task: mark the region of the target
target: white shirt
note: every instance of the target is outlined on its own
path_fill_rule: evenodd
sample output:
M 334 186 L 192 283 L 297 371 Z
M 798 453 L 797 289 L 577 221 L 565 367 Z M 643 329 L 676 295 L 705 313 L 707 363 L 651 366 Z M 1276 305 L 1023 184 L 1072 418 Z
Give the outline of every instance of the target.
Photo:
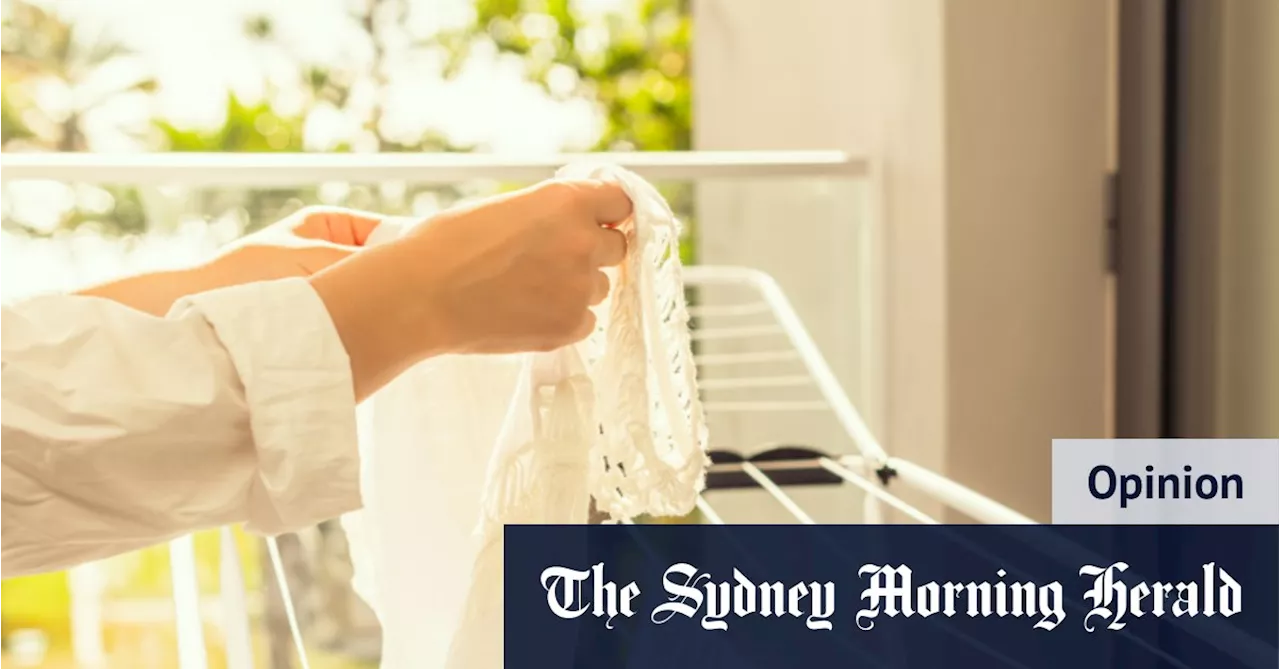
M 251 531 L 273 534 L 296 530 L 361 507 L 353 386 L 347 356 L 323 303 L 304 279 L 286 279 L 212 291 L 182 300 L 164 320 L 101 298 L 62 295 L 35 298 L 3 309 L 2 419 L 3 476 L 2 577 L 59 569 L 151 545 L 203 528 L 244 522 Z

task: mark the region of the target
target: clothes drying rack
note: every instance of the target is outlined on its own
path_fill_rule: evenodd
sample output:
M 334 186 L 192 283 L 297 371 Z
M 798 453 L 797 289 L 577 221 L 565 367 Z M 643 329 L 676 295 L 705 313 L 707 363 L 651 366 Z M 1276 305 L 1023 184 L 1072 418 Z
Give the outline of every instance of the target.
M 694 346 L 710 341 L 738 340 L 745 343 L 728 353 L 695 353 L 704 405 L 709 416 L 725 413 L 798 412 L 833 416 L 846 443 L 825 445 L 785 444 L 759 448 L 752 453 L 716 448 L 714 431 L 706 489 L 709 494 L 719 490 L 758 489 L 772 498 L 798 523 L 814 525 L 813 517 L 784 490 L 790 487 L 852 485 L 863 492 L 862 523 L 885 523 L 888 508 L 913 521 L 933 524 L 939 521 L 903 500 L 897 491 L 902 488 L 986 524 L 1034 524 L 1029 518 L 992 499 L 913 462 L 889 456 L 864 421 L 779 284 L 767 272 L 745 267 L 704 265 L 684 268 L 685 285 L 701 298 L 717 288 L 735 288 L 739 299 L 704 301 L 690 307 Z M 699 509 L 706 521 L 719 524 L 725 520 L 705 494 L 699 499 Z M 750 392 L 758 395 L 748 400 L 720 400 L 720 393 Z M 751 372 L 752 365 L 769 365 L 768 375 Z M 785 390 L 789 398 L 780 400 L 770 397 L 772 391 Z M 800 389 L 809 389 L 809 397 L 791 398 Z M 727 369 L 731 372 L 706 378 L 713 367 L 717 372 Z

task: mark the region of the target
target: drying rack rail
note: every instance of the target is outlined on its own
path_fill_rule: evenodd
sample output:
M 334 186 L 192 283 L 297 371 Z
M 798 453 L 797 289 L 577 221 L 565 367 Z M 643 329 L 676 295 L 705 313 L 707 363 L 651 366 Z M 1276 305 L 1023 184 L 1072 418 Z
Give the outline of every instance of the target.
M 747 489 L 759 487 L 758 477 L 763 473 L 776 485 L 782 487 L 801 485 L 840 485 L 843 479 L 822 465 L 830 460 L 825 454 L 813 449 L 796 446 L 780 446 L 747 458 L 733 451 L 716 450 L 709 453 L 710 465 L 707 473 L 706 490 Z
M 933 524 L 938 522 L 923 512 L 881 489 L 866 477 L 827 454 L 811 448 L 796 446 L 778 446 L 747 456 L 731 451 L 715 450 L 709 453 L 711 464 L 708 469 L 705 491 L 760 488 L 802 524 L 817 524 L 805 508 L 785 492 L 784 488 L 799 486 L 834 486 L 849 484 L 861 489 L 866 496 L 865 512 L 880 521 L 879 504 L 893 508 L 922 523 Z M 698 510 L 713 524 L 723 524 L 723 517 L 703 494 L 698 501 Z M 873 472 L 883 486 L 896 474 L 890 465 L 884 464 Z
M 937 525 L 940 521 L 900 498 L 892 485 L 895 480 L 899 488 L 913 489 L 931 499 L 963 513 L 982 523 L 1007 525 L 1034 524 L 1033 520 L 988 498 L 937 474 L 906 461 L 890 458 L 866 476 L 866 459 L 855 455 L 832 455 L 810 447 L 783 445 L 768 447 L 748 456 L 732 450 L 711 450 L 704 494 L 698 500 L 698 510 L 710 524 L 726 524 L 723 517 L 706 494 L 727 490 L 758 490 L 770 496 L 800 524 L 816 524 L 809 512 L 785 491 L 790 488 L 853 485 L 866 495 L 868 506 L 884 505 L 919 523 Z
M 938 523 L 936 519 L 900 498 L 903 488 L 985 524 L 1034 524 L 1031 519 L 986 496 L 915 463 L 890 456 L 867 425 L 779 284 L 768 274 L 755 268 L 730 266 L 686 266 L 684 280 L 695 301 L 690 310 L 695 322 L 692 330 L 702 401 L 711 419 L 734 413 L 781 416 L 801 413 L 815 421 L 825 416 L 834 420 L 831 447 L 824 450 L 800 443 L 776 443 L 746 451 L 724 448 L 711 451 L 706 491 L 758 489 L 772 498 L 799 523 L 813 523 L 812 516 L 786 490 L 799 486 L 854 486 L 864 494 L 859 522 L 876 524 L 885 522 L 885 509 L 894 509 L 917 523 Z M 724 517 L 704 494 L 698 504 L 704 518 L 713 523 Z

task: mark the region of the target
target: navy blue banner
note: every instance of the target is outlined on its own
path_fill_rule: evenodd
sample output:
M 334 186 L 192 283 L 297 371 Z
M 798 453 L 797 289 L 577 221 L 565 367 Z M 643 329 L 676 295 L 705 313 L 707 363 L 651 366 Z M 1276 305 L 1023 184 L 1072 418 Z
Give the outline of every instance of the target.
M 1028 668 L 1276 668 L 1280 569 L 1277 526 L 791 526 L 613 525 L 609 526 L 508 526 L 505 531 L 505 667 L 706 669 L 720 667 Z

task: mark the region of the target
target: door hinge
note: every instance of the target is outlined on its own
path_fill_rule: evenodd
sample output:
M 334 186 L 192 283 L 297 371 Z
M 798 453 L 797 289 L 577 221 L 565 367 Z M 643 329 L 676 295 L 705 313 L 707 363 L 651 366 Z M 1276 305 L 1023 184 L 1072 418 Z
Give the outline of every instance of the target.
M 1110 274 L 1118 274 L 1120 253 L 1119 198 L 1119 177 L 1118 173 L 1113 172 L 1106 175 L 1105 194 L 1104 224 L 1105 246 L 1105 269 Z

